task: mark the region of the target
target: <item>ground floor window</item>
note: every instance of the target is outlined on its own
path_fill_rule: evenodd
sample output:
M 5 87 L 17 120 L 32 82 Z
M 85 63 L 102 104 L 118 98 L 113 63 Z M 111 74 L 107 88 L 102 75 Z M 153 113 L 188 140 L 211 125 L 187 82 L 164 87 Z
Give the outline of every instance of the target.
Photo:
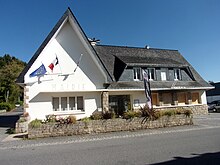
M 84 103 L 83 96 L 73 96 L 69 97 L 53 97 L 52 100 L 53 111 L 66 111 L 79 110 L 83 111 L 84 109 Z
M 192 93 L 192 104 L 199 104 L 200 100 L 199 99 L 199 93 Z

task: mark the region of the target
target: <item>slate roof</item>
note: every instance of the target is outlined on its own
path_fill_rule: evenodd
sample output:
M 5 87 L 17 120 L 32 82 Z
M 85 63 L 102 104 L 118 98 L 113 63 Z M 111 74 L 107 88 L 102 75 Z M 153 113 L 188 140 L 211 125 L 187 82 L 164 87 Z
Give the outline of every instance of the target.
M 118 46 L 96 45 L 94 47 L 97 53 L 109 71 L 112 77 L 114 77 L 113 73 L 114 71 L 114 56 L 116 56 L 129 66 L 131 67 L 135 66 L 136 67 L 158 67 L 187 68 L 192 77 L 193 77 L 194 81 L 151 81 L 151 88 L 160 90 L 165 89 L 198 89 L 203 88 L 205 89 L 212 88 L 212 86 L 202 79 L 202 78 L 177 50 L 160 49 L 150 48 L 151 49 L 134 47 Z M 143 82 L 130 81 L 132 82 L 117 82 L 109 83 L 108 89 L 143 89 Z
M 177 86 L 176 82 L 175 85 L 180 88 L 212 88 L 212 86 L 202 79 L 202 78 L 188 62 L 184 58 L 177 50 L 160 49 L 156 49 L 150 48 L 151 49 L 143 48 L 132 47 L 120 46 L 112 46 L 100 45 L 92 46 L 83 30 L 77 20 L 74 16 L 69 7 L 60 19 L 46 38 L 28 63 L 24 70 L 21 73 L 17 79 L 16 82 L 20 84 L 24 83 L 24 77 L 28 70 L 51 39 L 56 33 L 59 28 L 62 24 L 68 17 L 72 17 L 78 26 L 81 33 L 86 42 L 89 46 L 90 49 L 94 54 L 97 59 L 100 63 L 100 65 L 106 73 L 108 77 L 108 89 L 143 89 L 143 82 L 134 82 L 136 81 L 128 82 L 115 82 L 119 79 L 115 75 L 120 76 L 120 74 L 114 74 L 115 60 L 117 56 L 120 66 L 120 61 L 121 61 L 128 66 L 133 67 L 133 66 L 140 67 L 179 67 L 177 68 L 183 67 L 188 69 L 191 76 L 194 81 L 187 82 L 185 81 L 179 81 Z M 164 89 L 171 88 L 174 82 L 170 81 L 171 82 L 165 81 L 152 81 L 151 84 L 152 89 Z M 122 66 L 119 71 L 122 72 L 124 68 Z

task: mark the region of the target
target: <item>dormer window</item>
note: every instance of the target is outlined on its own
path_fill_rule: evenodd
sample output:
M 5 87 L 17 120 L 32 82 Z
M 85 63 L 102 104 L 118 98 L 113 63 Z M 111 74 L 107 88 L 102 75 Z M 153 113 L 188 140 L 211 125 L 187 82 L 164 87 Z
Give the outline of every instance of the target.
M 155 69 L 153 68 L 148 68 L 147 71 L 148 72 L 148 76 L 149 80 L 155 80 Z
M 174 80 L 181 80 L 181 78 L 180 69 L 174 69 Z
M 134 75 L 134 80 L 141 80 L 142 79 L 141 72 L 141 68 L 135 68 L 133 69 Z

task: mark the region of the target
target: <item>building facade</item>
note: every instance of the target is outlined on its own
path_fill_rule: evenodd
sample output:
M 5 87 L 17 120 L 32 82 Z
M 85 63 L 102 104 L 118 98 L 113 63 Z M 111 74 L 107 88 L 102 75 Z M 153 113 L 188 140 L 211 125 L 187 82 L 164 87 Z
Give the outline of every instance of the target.
M 96 111 L 114 111 L 118 115 L 122 115 L 124 111 L 141 108 L 139 106 L 144 106 L 146 102 L 142 72 L 147 72 L 151 87 L 153 107 L 158 109 L 166 107 L 191 106 L 201 106 L 205 107 L 207 104 L 205 91 L 213 87 L 205 82 L 189 63 L 183 57 L 177 50 L 171 50 L 147 48 L 141 48 L 117 46 L 96 45 L 94 40 L 89 40 L 70 9 L 68 8 L 28 63 L 26 67 L 19 76 L 16 82 L 24 88 L 24 110 L 29 113 L 31 120 L 38 119 L 44 119 L 48 115 L 56 115 L 60 116 L 67 115 L 75 115 L 78 119 L 89 116 Z

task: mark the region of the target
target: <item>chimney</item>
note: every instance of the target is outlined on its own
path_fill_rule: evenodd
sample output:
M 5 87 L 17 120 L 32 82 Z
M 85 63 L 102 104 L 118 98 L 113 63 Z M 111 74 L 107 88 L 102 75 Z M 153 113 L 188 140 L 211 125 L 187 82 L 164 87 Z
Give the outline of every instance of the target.
M 150 49 L 150 46 L 148 45 L 145 46 L 146 49 Z

